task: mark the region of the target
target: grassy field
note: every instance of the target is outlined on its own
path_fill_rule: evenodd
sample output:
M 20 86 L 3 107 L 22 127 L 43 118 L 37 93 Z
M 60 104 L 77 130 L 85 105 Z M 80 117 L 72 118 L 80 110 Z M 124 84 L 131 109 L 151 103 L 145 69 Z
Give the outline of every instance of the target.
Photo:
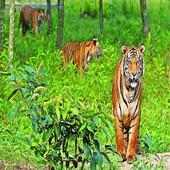
M 98 37 L 103 49 L 103 54 L 101 58 L 94 60 L 90 63 L 88 71 L 82 76 L 78 74 L 74 66 L 71 64 L 64 70 L 61 59 L 60 52 L 55 48 L 56 36 L 57 11 L 52 11 L 53 22 L 52 33 L 47 36 L 46 31 L 46 25 L 42 27 L 41 33 L 34 35 L 29 33 L 23 38 L 18 27 L 19 15 L 19 11 L 16 12 L 15 47 L 14 67 L 11 76 L 0 75 L 1 84 L 0 101 L 0 160 L 4 160 L 16 163 L 27 163 L 39 167 L 47 163 L 40 155 L 35 155 L 34 150 L 30 147 L 43 142 L 42 135 L 36 132 L 34 126 L 34 121 L 29 116 L 35 112 L 36 106 L 41 106 L 44 112 L 38 114 L 43 115 L 48 113 L 48 106 L 53 106 L 57 114 L 61 101 L 64 101 L 59 117 L 67 118 L 68 114 L 72 114 L 81 115 L 84 124 L 88 124 L 90 129 L 94 123 L 97 129 L 95 135 L 100 142 L 101 148 L 107 145 L 113 144 L 113 149 L 115 144 L 114 135 L 111 100 L 112 79 L 115 65 L 121 56 L 121 45 L 135 45 L 144 44 L 146 49 L 145 56 L 145 69 L 143 81 L 143 92 L 140 135 L 141 139 L 141 146 L 144 153 L 154 153 L 170 151 L 170 81 L 167 76 L 168 62 L 170 59 L 170 24 L 169 20 L 170 16 L 169 10 L 170 4 L 168 1 L 162 1 L 161 4 L 157 1 L 149 1 L 149 15 L 151 32 L 145 40 L 141 31 L 141 21 L 138 3 L 134 0 L 127 4 L 127 8 L 126 15 L 122 8 L 122 1 L 120 0 L 110 4 L 111 1 L 105 1 L 104 8 L 105 12 L 104 29 L 103 37 L 99 35 L 98 16 L 93 18 L 89 17 L 80 18 L 80 8 L 95 11 L 98 6 L 91 2 L 90 5 L 86 3 L 80 5 L 79 1 L 74 1 L 68 0 L 65 4 L 65 17 L 64 42 L 86 40 L 90 39 L 94 36 Z M 4 50 L 0 55 L 0 70 L 4 71 L 7 70 L 8 58 L 8 26 L 9 16 L 6 15 L 4 28 L 5 39 Z M 117 160 L 121 159 L 115 154 L 110 154 L 113 169 L 119 168 Z M 38 99 L 33 102 L 32 98 L 35 91 L 36 83 L 43 88 L 38 93 Z M 151 165 L 141 164 L 138 161 L 135 166 L 140 169 L 152 169 Z M 22 89 L 22 93 L 18 90 L 11 98 L 10 95 L 17 89 Z M 107 169 L 107 163 L 104 163 L 102 169 Z

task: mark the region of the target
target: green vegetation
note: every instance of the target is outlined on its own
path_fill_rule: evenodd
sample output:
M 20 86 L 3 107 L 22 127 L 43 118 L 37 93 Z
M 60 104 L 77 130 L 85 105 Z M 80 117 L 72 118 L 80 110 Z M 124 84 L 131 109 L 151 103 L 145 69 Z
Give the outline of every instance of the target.
M 93 136 L 99 143 L 101 151 L 108 154 L 112 165 L 112 169 L 117 169 L 120 158 L 114 153 L 114 130 L 113 125 L 111 100 L 112 80 L 115 65 L 118 61 L 121 55 L 121 46 L 125 44 L 130 45 L 135 45 L 144 44 L 146 49 L 145 56 L 145 65 L 141 125 L 140 133 L 142 150 L 146 153 L 154 153 L 170 151 L 170 81 L 167 76 L 167 60 L 170 55 L 169 49 L 170 45 L 170 15 L 169 10 L 170 4 L 167 0 L 159 4 L 156 0 L 149 1 L 149 11 L 151 32 L 145 40 L 141 31 L 141 21 L 138 3 L 132 1 L 128 4 L 126 15 L 122 9 L 122 1 L 120 0 L 111 4 L 111 1 L 105 1 L 104 9 L 105 11 L 104 32 L 103 36 L 99 36 L 98 18 L 94 17 L 86 17 L 80 18 L 80 8 L 89 8 L 95 12 L 95 3 L 83 6 L 76 1 L 68 0 L 65 4 L 65 19 L 64 42 L 76 40 L 78 41 L 91 39 L 94 35 L 98 37 L 103 49 L 103 55 L 100 59 L 95 59 L 90 63 L 88 71 L 82 76 L 78 74 L 74 65 L 70 64 L 65 70 L 63 67 L 60 52 L 56 50 L 55 46 L 56 38 L 56 12 L 54 8 L 52 12 L 53 18 L 53 26 L 52 33 L 47 36 L 46 31 L 46 25 L 41 28 L 41 33 L 34 35 L 30 32 L 23 38 L 18 27 L 19 15 L 18 10 L 16 13 L 15 48 L 15 55 L 13 72 L 10 75 L 0 74 L 0 133 L 0 160 L 6 160 L 12 162 L 27 162 L 38 167 L 42 166 L 47 163 L 44 155 L 39 153 L 44 149 L 39 150 L 37 156 L 34 152 L 40 142 L 42 147 L 53 132 L 48 130 L 50 126 L 54 125 L 54 121 L 66 121 L 71 122 L 73 115 L 79 117 L 81 125 L 80 134 L 84 133 L 83 129 L 94 132 Z M 6 16 L 4 28 L 5 30 L 5 48 L 0 57 L 0 71 L 6 71 L 8 62 L 8 16 Z M 100 157 L 104 163 L 97 166 L 103 169 L 108 169 L 108 160 Z M 73 143 L 74 139 L 68 139 L 73 141 L 68 147 L 69 153 L 73 152 Z M 151 169 L 150 165 L 138 164 L 139 168 Z M 96 153 L 97 144 L 93 144 L 89 147 Z M 108 147 L 113 152 L 106 152 Z M 81 137 L 79 136 L 80 144 L 82 148 Z M 48 146 L 47 150 L 50 151 L 50 146 Z M 43 133 L 39 133 L 44 129 Z

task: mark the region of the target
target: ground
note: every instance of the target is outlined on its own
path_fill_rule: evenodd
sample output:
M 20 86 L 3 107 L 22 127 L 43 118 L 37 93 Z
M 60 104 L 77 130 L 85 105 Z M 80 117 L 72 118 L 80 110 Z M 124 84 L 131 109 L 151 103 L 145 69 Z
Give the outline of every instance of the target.
M 170 170 L 170 152 L 166 152 L 168 153 L 161 153 L 148 156 L 150 157 L 145 157 L 139 158 L 144 160 L 142 161 L 146 163 L 144 164 L 149 164 L 150 167 L 155 170 L 155 169 L 159 169 L 156 167 L 160 166 L 163 168 L 161 169 Z M 129 164 L 126 162 L 122 163 L 122 165 L 121 170 L 131 170 L 135 169 L 133 164 Z
M 120 163 L 120 170 L 134 170 L 136 166 L 142 170 L 143 170 L 147 167 L 145 167 L 143 167 L 143 163 L 141 166 L 140 164 L 139 160 L 140 161 L 144 162 L 144 166 L 146 165 L 152 169 L 157 170 L 155 169 L 159 169 L 170 170 L 170 152 L 166 152 L 168 153 L 162 153 L 151 155 L 151 154 L 146 157 L 140 156 L 139 155 L 138 159 L 137 163 L 133 164 L 128 163 L 126 162 Z M 32 170 L 36 170 L 38 169 L 30 165 L 22 163 L 14 164 L 10 162 L 2 161 L 1 159 L 0 164 L 0 170 Z M 49 170 L 49 168 L 48 166 L 44 166 L 43 168 L 42 166 L 42 170 Z

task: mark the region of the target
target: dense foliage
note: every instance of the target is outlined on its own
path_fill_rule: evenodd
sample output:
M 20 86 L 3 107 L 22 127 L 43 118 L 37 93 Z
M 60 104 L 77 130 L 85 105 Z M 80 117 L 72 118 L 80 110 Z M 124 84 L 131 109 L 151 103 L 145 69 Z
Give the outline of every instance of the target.
M 160 4 L 156 1 L 149 1 L 149 11 L 151 32 L 145 40 L 141 31 L 141 22 L 138 3 L 134 2 L 127 4 L 126 9 L 122 11 L 122 1 L 117 1 L 112 4 L 111 1 L 106 1 L 104 5 L 105 11 L 104 31 L 103 36 L 99 35 L 97 7 L 96 3 L 86 3 L 83 5 L 70 0 L 65 3 L 65 19 L 64 42 L 76 40 L 78 41 L 91 39 L 94 35 L 98 37 L 103 49 L 103 54 L 101 58 L 93 60 L 90 64 L 88 69 L 83 76 L 78 73 L 74 65 L 70 64 L 64 69 L 62 63 L 60 53 L 55 47 L 56 31 L 56 9 L 52 10 L 53 18 L 53 26 L 52 33 L 47 36 L 46 31 L 46 25 L 43 26 L 40 33 L 36 35 L 29 33 L 23 38 L 18 27 L 19 15 L 19 11 L 16 12 L 15 49 L 14 67 L 12 73 L 8 73 L 7 69 L 8 61 L 8 16 L 5 17 L 5 39 L 4 50 L 0 56 L 0 86 L 1 90 L 0 95 L 0 159 L 17 162 L 18 161 L 28 162 L 37 166 L 44 164 L 58 164 L 76 167 L 80 162 L 82 168 L 84 161 L 90 162 L 91 168 L 95 168 L 96 165 L 107 169 L 112 163 L 112 169 L 118 167 L 117 162 L 120 158 L 114 152 L 114 135 L 111 100 L 112 80 L 115 65 L 120 57 L 121 53 L 120 47 L 125 44 L 130 45 L 144 44 L 146 49 L 145 56 L 145 70 L 143 84 L 143 94 L 141 126 L 141 144 L 143 152 L 152 153 L 170 151 L 170 81 L 167 75 L 168 66 L 170 41 L 170 25 L 168 21 L 170 17 L 168 9 L 170 5 L 168 1 Z M 85 14 L 81 11 L 90 11 L 90 15 Z

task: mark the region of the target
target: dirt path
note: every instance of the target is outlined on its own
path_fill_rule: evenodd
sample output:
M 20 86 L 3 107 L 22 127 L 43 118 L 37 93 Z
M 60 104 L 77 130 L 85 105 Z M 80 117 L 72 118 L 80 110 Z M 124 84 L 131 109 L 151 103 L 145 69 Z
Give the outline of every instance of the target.
M 138 170 L 136 169 L 145 170 L 157 170 L 159 167 L 159 170 L 170 170 L 170 152 L 166 152 L 168 153 L 163 153 L 152 155 L 150 154 L 146 156 L 139 156 L 136 162 L 132 164 L 128 164 L 127 162 L 124 162 L 120 164 L 120 170 Z M 17 164 L 11 164 L 10 162 L 2 161 L 0 159 L 0 170 L 37 170 L 39 169 L 44 170 L 48 170 L 50 169 L 46 166 L 47 167 L 38 168 L 38 169 L 29 165 L 25 164 L 15 165 Z
M 170 170 L 170 152 L 166 152 L 168 153 L 161 153 L 153 155 L 149 155 L 145 157 L 141 157 L 141 156 L 139 157 L 137 162 L 133 164 L 128 164 L 127 162 L 123 162 L 121 167 L 120 170 L 134 170 L 138 168 L 145 170 L 145 168 L 149 168 L 155 170 L 161 167 L 162 169 L 166 170 Z

